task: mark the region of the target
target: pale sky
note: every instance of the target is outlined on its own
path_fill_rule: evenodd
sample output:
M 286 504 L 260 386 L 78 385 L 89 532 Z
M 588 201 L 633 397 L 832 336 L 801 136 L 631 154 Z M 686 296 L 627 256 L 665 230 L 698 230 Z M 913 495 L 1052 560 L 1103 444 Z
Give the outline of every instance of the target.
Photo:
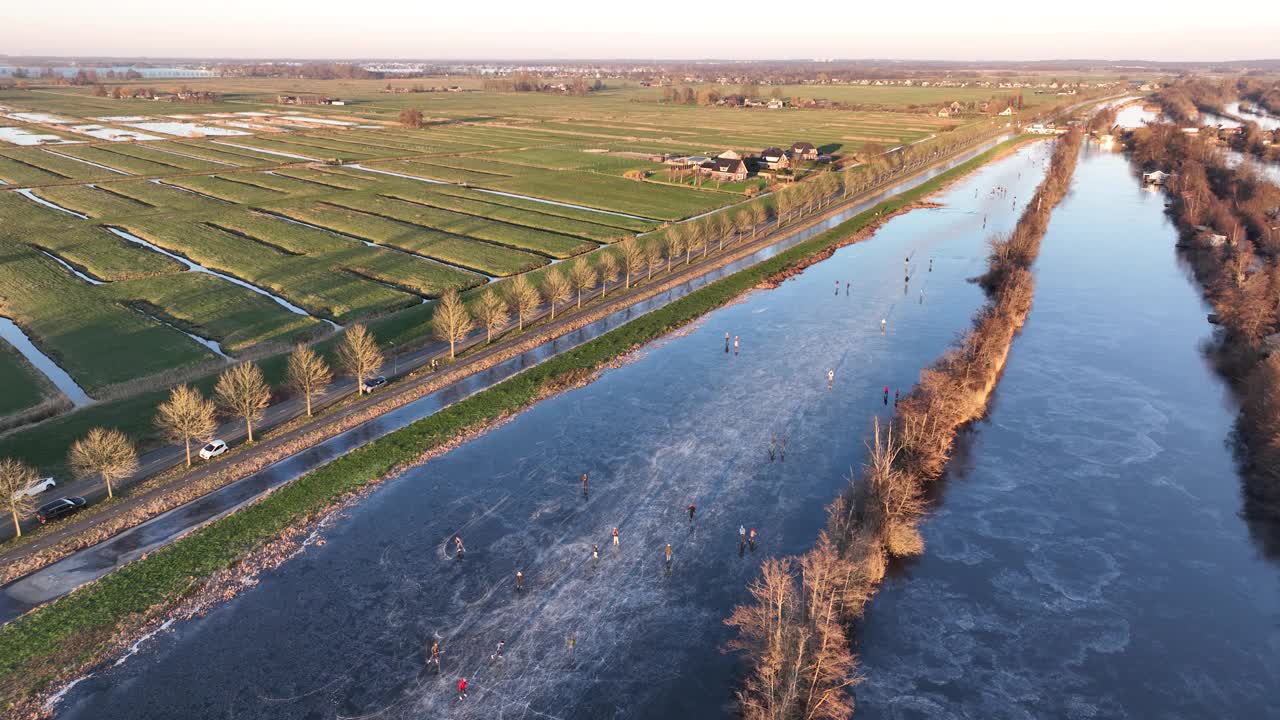
M 749 59 L 878 58 L 957 60 L 1017 60 L 1082 58 L 1202 61 L 1280 57 L 1280 6 L 1273 1 L 1215 6 L 1197 0 L 1085 5 L 1063 2 L 920 0 L 911 3 L 842 1 L 777 3 L 670 0 L 577 0 L 464 2 L 457 0 L 377 0 L 370 2 L 306 0 L 60 0 L 48 6 L 29 0 L 5 0 L 0 22 L 0 52 L 12 55 L 60 55 L 276 58 L 538 59 L 611 58 L 697 59 L 702 58 Z

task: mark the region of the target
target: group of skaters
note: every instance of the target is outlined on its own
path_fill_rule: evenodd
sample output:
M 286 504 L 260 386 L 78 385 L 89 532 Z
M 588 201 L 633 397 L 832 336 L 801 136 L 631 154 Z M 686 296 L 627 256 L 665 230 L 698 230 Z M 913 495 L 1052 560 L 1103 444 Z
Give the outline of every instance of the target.
M 735 335 L 732 338 L 732 347 L 734 355 L 739 355 L 739 337 Z M 730 349 L 730 333 L 726 332 L 725 335 L 725 353 L 728 353 Z

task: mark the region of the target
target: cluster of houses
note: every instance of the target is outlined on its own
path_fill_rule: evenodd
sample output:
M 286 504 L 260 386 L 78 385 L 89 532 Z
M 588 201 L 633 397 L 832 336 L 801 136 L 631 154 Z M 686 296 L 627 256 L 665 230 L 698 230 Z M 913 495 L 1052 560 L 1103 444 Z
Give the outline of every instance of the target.
M 345 101 L 330 97 L 318 95 L 278 95 L 276 100 L 277 104 L 288 105 L 326 105 L 341 106 L 345 105 Z
M 665 164 L 679 168 L 689 169 L 721 182 L 744 182 L 753 169 L 757 172 L 777 172 L 789 169 L 794 165 L 804 162 L 817 162 L 820 158 L 818 150 L 811 142 L 797 142 L 788 149 L 773 147 L 765 148 L 756 157 L 744 156 L 734 151 L 730 150 L 713 157 L 699 156 L 686 156 L 666 158 Z

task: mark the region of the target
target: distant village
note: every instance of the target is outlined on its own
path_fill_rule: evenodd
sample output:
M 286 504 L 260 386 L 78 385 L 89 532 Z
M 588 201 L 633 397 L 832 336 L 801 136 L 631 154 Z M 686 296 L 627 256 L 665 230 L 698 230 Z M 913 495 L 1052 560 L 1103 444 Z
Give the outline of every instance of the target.
M 821 154 L 816 146 L 808 142 L 797 142 L 785 150 L 777 147 L 764 148 L 757 156 L 744 155 L 732 150 L 725 151 L 714 157 L 700 156 L 658 156 L 651 159 L 664 163 L 677 174 L 688 173 L 717 182 L 744 182 L 752 172 L 760 176 L 785 179 L 791 176 L 791 170 L 803 163 L 810 162 L 815 163 L 828 162 L 832 159 L 830 155 Z

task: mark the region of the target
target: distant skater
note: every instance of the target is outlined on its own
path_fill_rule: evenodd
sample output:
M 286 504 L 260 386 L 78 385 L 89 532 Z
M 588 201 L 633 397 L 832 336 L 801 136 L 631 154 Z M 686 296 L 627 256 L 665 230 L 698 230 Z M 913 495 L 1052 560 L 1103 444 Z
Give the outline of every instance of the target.
M 462 700 L 467 698 L 467 680 L 464 678 L 460 678 L 458 685 L 458 700 Z
M 725 334 L 725 341 L 724 352 L 727 354 L 730 350 L 730 335 L 727 331 Z
M 780 461 L 785 462 L 786 440 L 785 435 L 780 439 Z
M 516 574 L 516 589 L 517 593 L 522 593 L 523 589 L 524 577 L 522 571 L 518 570 Z
M 465 548 L 459 536 L 455 535 L 454 539 L 455 545 L 455 556 L 457 560 L 462 560 L 465 554 Z
M 769 444 L 769 454 L 770 462 L 775 461 L 776 443 L 777 442 L 775 437 L 771 437 Z
M 582 476 L 582 493 L 585 499 L 588 495 L 588 490 L 589 484 L 588 473 L 584 472 Z
M 933 262 L 933 258 L 930 258 L 929 262 L 928 271 L 928 272 L 932 272 Z
M 666 570 L 669 574 L 672 568 L 673 552 L 672 546 L 668 543 L 666 545 L 664 550 Z
M 832 389 L 834 377 L 834 369 L 829 369 L 827 374 L 828 386 L 828 391 L 831 391 Z
M 748 542 L 751 550 L 754 551 L 756 543 L 756 530 L 754 527 L 750 529 L 748 536 Z
M 615 548 L 619 547 L 620 545 L 619 531 L 616 526 L 612 531 L 612 543 Z
M 746 539 L 746 531 L 745 526 L 740 525 L 738 534 L 740 546 L 745 545 Z
M 846 281 L 845 285 L 846 295 L 847 297 L 849 294 L 851 282 Z
M 569 634 L 567 642 L 568 655 L 572 658 L 574 654 L 574 652 L 576 645 L 576 634 Z
M 888 404 L 889 391 L 889 387 L 885 385 L 883 393 L 883 402 L 886 407 Z
M 498 660 L 502 659 L 502 654 L 505 644 L 505 640 L 499 640 L 496 647 L 495 652 L 491 656 L 491 661 Z
M 837 278 L 837 280 L 835 280 L 835 287 L 834 294 L 837 295 L 839 294 L 840 286 L 840 282 Z
M 882 318 L 880 325 L 882 336 L 885 332 L 887 323 L 887 319 Z
M 592 559 L 593 565 L 598 565 L 599 558 L 598 547 L 595 543 L 592 546 Z
M 696 510 L 696 506 L 693 504 L 688 505 L 688 517 L 690 524 L 694 519 Z
M 735 356 L 739 354 L 739 337 L 735 335 L 733 339 L 733 347 Z
M 895 388 L 894 397 L 894 404 L 895 408 L 898 404 L 900 399 L 900 389 Z

